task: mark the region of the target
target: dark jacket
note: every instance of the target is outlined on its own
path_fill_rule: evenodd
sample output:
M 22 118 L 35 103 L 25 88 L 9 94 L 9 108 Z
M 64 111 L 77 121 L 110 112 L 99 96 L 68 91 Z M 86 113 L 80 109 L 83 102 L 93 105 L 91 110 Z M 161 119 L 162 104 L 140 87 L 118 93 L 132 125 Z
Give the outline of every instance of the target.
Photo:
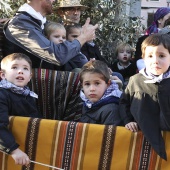
M 72 58 L 79 54 L 81 46 L 78 40 L 75 40 L 71 42 L 67 41 L 63 43 L 57 45 L 46 38 L 41 27 L 41 21 L 34 18 L 32 16 L 25 12 L 19 12 L 5 25 L 4 29 L 4 33 L 6 38 L 5 44 L 4 55 L 5 56 L 12 53 L 17 52 L 25 53 L 27 55 L 31 58 L 33 64 L 33 68 L 38 68 L 55 69 L 60 70 L 59 66 L 63 65 L 69 61 Z
M 10 153 L 14 150 L 18 148 L 19 145 L 15 142 L 15 139 L 11 132 L 8 130 L 9 120 L 9 116 L 16 116 L 33 117 L 39 118 L 43 117 L 39 114 L 36 106 L 33 97 L 29 96 L 26 96 L 26 97 L 22 95 L 14 93 L 11 91 L 6 89 L 0 88 L 0 150 L 1 150 L 9 154 Z
M 87 58 L 89 60 L 92 58 L 96 58 L 94 59 L 98 60 L 105 62 L 108 66 L 110 66 L 110 62 L 109 64 L 108 61 L 102 56 L 99 48 L 96 44 L 93 46 L 86 42 L 83 46 L 82 45 L 81 51 Z
M 170 87 L 170 78 L 166 79 L 165 79 L 159 83 L 144 83 L 145 78 L 142 74 L 138 73 L 130 78 L 129 83 L 127 87 L 122 95 L 120 99 L 120 114 L 125 125 L 126 124 L 134 120 L 138 123 L 139 127 L 143 133 L 146 138 L 150 143 L 153 148 L 157 153 L 159 155 L 163 158 L 166 159 L 166 155 L 165 146 L 161 133 L 160 124 L 160 113 L 162 113 L 161 116 L 168 126 L 170 127 Z
M 97 104 L 93 104 L 91 108 L 89 108 L 84 104 L 82 112 L 82 115 L 80 119 L 79 118 L 79 122 L 88 123 L 98 124 L 113 125 L 119 125 L 121 124 L 121 120 L 119 115 L 118 112 L 118 106 L 119 98 L 112 96 L 113 97 L 108 97 L 102 100 L 98 103 Z
M 135 74 L 136 74 L 137 70 L 136 63 L 135 62 L 131 62 L 131 63 L 127 68 L 120 70 L 119 69 L 117 65 L 118 61 L 114 63 L 111 68 L 113 70 L 111 71 L 118 72 L 123 76 L 124 80 L 128 78 L 129 78 Z

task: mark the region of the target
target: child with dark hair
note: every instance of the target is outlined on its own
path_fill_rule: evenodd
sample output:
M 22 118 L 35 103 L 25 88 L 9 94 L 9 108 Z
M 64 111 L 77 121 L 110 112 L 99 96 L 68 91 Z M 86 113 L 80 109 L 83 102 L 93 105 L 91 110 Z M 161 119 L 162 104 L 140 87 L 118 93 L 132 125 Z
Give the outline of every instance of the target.
M 9 121 L 9 116 L 15 116 L 34 117 L 39 118 L 43 117 L 39 114 L 33 98 L 38 98 L 38 96 L 27 87 L 27 83 L 30 81 L 32 74 L 32 63 L 29 57 L 28 58 L 25 54 L 19 53 L 14 53 L 10 55 L 9 55 L 2 59 L 1 64 L 1 68 L 0 75 L 2 80 L 0 82 L 0 150 L 8 154 L 10 154 L 15 161 L 16 164 L 24 165 L 28 165 L 30 161 L 28 155 L 19 149 L 19 145 L 15 140 L 14 136 L 12 134 L 8 129 Z
M 164 142 L 163 138 L 161 134 L 161 130 L 170 130 L 170 103 L 169 105 L 170 94 L 170 38 L 168 34 L 164 34 L 156 33 L 158 34 L 153 34 L 146 38 L 142 44 L 142 57 L 144 60 L 146 68 L 142 69 L 139 73 L 131 77 L 127 86 L 124 92 L 121 97 L 120 102 L 120 114 L 124 122 L 126 128 L 134 132 L 138 131 L 138 127 L 142 131 L 144 135 L 158 155 L 162 158 L 166 160 L 167 159 Z
M 82 30 L 82 26 L 79 24 L 75 23 L 71 25 L 67 25 L 66 28 L 66 38 L 68 41 L 72 41 L 80 36 Z
M 80 74 L 80 81 L 82 84 L 82 89 L 80 93 L 80 96 L 84 102 L 82 114 L 82 116 L 79 121 L 81 122 L 88 123 L 100 124 L 113 125 L 118 125 L 120 124 L 120 120 L 118 112 L 118 105 L 120 96 L 122 92 L 118 89 L 118 85 L 112 80 L 111 82 L 110 77 L 110 75 L 108 67 L 104 62 L 97 60 L 91 60 L 82 67 Z

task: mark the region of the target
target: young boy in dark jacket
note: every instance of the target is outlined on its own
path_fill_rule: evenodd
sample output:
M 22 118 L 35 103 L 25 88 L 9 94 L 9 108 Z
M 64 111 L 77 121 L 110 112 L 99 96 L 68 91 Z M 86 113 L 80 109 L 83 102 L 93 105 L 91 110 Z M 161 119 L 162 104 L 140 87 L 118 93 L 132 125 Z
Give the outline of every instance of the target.
M 120 121 L 118 112 L 118 108 L 119 98 L 122 92 L 118 89 L 118 85 L 112 80 L 111 82 L 110 78 L 110 74 L 108 68 L 108 67 L 104 62 L 97 60 L 92 60 L 90 61 L 84 65 L 80 73 L 80 80 L 82 84 L 82 91 L 80 92 L 80 96 L 84 102 L 83 110 L 82 112 L 82 116 L 79 121 L 81 122 L 88 123 L 99 124 L 112 125 L 116 125 L 120 124 Z
M 163 138 L 161 134 L 161 130 L 170 131 L 170 87 L 170 39 L 168 34 L 157 34 L 153 34 L 146 38 L 142 44 L 142 57 L 144 60 L 146 68 L 142 69 L 139 73 L 131 77 L 127 86 L 124 92 L 121 97 L 120 102 L 120 113 L 123 120 L 126 128 L 134 132 L 138 131 L 140 129 L 153 148 L 162 159 L 167 159 L 164 142 Z
M 32 72 L 31 70 L 32 68 L 32 64 L 30 59 L 24 54 L 18 53 L 14 53 L 10 55 L 9 55 L 2 59 L 1 64 L 1 70 L 0 75 L 2 80 L 0 82 L 0 150 L 8 154 L 10 154 L 15 161 L 16 164 L 24 165 L 28 165 L 30 161 L 29 158 L 26 153 L 25 153 L 19 149 L 19 144 L 17 144 L 14 137 L 10 131 L 8 130 L 9 120 L 9 116 L 14 116 L 35 117 L 40 118 L 41 116 L 38 112 L 35 102 L 33 98 L 38 98 L 38 97 L 34 92 L 30 91 L 28 87 L 26 86 L 29 81 L 30 81 Z

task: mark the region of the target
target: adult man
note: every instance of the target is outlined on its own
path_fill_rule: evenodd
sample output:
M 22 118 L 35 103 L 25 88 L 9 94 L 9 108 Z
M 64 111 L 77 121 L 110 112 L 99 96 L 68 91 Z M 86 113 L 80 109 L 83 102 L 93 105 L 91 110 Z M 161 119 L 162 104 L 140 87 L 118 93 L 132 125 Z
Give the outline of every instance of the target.
M 88 18 L 83 28 L 82 34 L 77 39 L 72 42 L 67 41 L 63 43 L 57 45 L 50 41 L 44 36 L 43 31 L 44 25 L 46 21 L 45 16 L 52 12 L 52 5 L 55 0 L 27 0 L 27 3 L 20 7 L 18 11 L 14 17 L 5 25 L 4 29 L 4 33 L 6 38 L 5 47 L 5 55 L 16 52 L 20 52 L 24 53 L 30 57 L 33 63 L 33 68 L 40 68 L 57 69 L 56 66 L 64 65 L 66 63 L 72 58 L 76 56 L 80 51 L 82 45 L 86 42 L 92 39 L 95 35 L 95 29 L 99 26 L 95 25 L 92 29 L 89 25 L 90 19 Z
M 80 0 L 60 0 L 60 4 L 58 8 L 57 7 L 57 12 L 61 18 L 63 23 L 66 25 L 69 25 L 73 23 L 79 23 L 80 21 L 81 12 L 88 8 L 89 7 L 80 4 Z

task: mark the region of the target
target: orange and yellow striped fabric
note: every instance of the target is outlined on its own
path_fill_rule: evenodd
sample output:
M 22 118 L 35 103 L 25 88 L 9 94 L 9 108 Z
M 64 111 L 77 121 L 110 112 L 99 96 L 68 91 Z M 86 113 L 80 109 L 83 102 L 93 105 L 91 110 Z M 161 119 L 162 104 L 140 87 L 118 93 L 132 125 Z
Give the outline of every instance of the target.
M 68 170 L 170 170 L 170 132 L 163 132 L 164 139 L 166 144 L 166 148 L 168 161 L 161 159 L 154 151 L 141 132 L 133 133 L 127 130 L 123 127 L 119 127 L 81 123 L 73 122 L 31 118 L 17 117 L 10 117 L 10 129 L 14 135 L 16 140 L 20 144 L 20 148 L 28 154 L 31 160 Z M 13 160 L 10 156 L 0 152 L 0 170 L 51 170 L 53 169 L 40 165 L 31 163 L 29 167 L 23 167 L 15 164 Z

